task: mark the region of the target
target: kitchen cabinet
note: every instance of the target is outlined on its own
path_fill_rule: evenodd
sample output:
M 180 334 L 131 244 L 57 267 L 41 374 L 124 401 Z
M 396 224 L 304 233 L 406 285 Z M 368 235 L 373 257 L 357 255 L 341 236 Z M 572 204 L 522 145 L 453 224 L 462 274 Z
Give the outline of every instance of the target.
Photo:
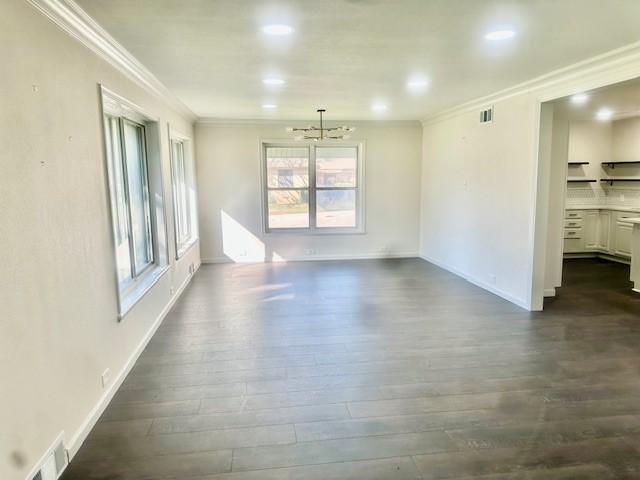
M 615 233 L 614 254 L 618 256 L 630 258 L 631 256 L 632 235 L 633 229 L 633 224 L 625 221 L 632 217 L 628 214 L 625 214 L 618 212 L 616 216 Z
M 611 211 L 601 210 L 598 213 L 598 240 L 597 249 L 607 252 L 610 250 L 610 240 L 611 234 L 610 230 L 611 220 Z
M 599 223 L 599 211 L 595 210 L 590 211 L 586 211 L 584 217 L 583 227 L 584 243 L 584 248 L 587 250 L 595 250 L 598 248 L 599 240 L 598 221 Z
M 603 208 L 574 210 L 566 210 L 564 224 L 564 254 L 605 254 L 627 260 L 631 258 L 633 224 L 627 221 L 631 218 L 638 217 L 638 212 Z

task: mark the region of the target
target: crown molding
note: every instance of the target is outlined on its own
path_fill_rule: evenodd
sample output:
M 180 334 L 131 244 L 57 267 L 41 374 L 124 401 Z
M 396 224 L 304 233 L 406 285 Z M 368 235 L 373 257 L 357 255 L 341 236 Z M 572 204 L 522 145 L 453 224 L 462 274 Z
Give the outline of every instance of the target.
M 36 9 L 59 27 L 92 51 L 112 65 L 126 76 L 149 92 L 167 103 L 178 112 L 193 121 L 198 117 L 187 107 L 150 71 L 119 43 L 78 5 L 72 0 L 26 0 Z
M 422 125 L 427 125 L 500 102 L 519 95 L 528 94 L 536 94 L 541 102 L 548 101 L 581 92 L 632 79 L 640 76 L 640 42 L 636 42 L 550 72 L 516 85 L 435 113 L 422 120 Z
M 258 125 L 291 126 L 297 124 L 318 124 L 318 118 L 310 119 L 294 119 L 290 120 L 284 119 L 252 119 L 226 118 L 200 117 L 196 122 L 197 125 Z M 386 127 L 397 126 L 401 127 L 414 126 L 420 126 L 420 120 L 353 120 L 324 120 L 323 123 L 328 126 L 332 126 L 350 124 L 356 124 L 364 126 L 373 127 L 377 126 Z

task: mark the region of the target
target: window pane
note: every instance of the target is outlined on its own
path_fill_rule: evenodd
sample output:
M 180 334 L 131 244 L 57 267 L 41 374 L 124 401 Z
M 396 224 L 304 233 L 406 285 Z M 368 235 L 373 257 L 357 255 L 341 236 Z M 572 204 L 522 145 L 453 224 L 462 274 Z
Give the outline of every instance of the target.
M 129 232 L 126 193 L 121 148 L 119 123 L 117 118 L 106 116 L 105 121 L 106 149 L 111 192 L 110 193 L 115 237 L 116 259 L 118 278 L 119 282 L 123 283 L 132 278 L 129 242 Z
M 316 193 L 316 202 L 317 206 L 316 215 L 316 224 L 318 228 L 327 227 L 356 227 L 356 199 L 355 190 L 318 190 Z
M 309 151 L 307 148 L 283 147 L 268 147 L 266 150 L 267 174 L 267 183 L 269 188 L 296 188 L 309 186 Z
M 141 126 L 124 121 L 124 139 L 129 197 L 133 243 L 135 269 L 138 274 L 145 266 L 152 262 L 152 249 L 150 216 L 148 200 L 148 189 L 146 171 L 146 164 L 144 148 L 144 131 Z
M 318 147 L 316 150 L 316 185 L 319 187 L 357 187 L 357 147 Z
M 181 142 L 172 142 L 172 152 L 173 184 L 175 203 L 175 227 L 178 246 L 188 240 L 190 236 L 188 198 L 184 152 L 184 144 Z
M 268 200 L 269 228 L 305 228 L 309 226 L 309 198 L 307 190 L 272 190 L 268 192 Z

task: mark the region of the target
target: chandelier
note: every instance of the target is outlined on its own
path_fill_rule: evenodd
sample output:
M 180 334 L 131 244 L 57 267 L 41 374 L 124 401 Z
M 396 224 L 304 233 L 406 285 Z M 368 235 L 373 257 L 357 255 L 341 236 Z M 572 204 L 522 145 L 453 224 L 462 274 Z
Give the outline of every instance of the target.
M 286 127 L 287 132 L 304 132 L 304 134 L 295 137 L 295 140 L 312 140 L 317 142 L 324 140 L 344 140 L 350 138 L 346 133 L 355 131 L 355 127 L 344 126 L 334 127 L 324 127 L 323 122 L 323 113 L 327 110 L 323 109 L 318 109 L 317 111 L 320 116 L 320 123 L 319 127 L 310 125 L 306 127 Z

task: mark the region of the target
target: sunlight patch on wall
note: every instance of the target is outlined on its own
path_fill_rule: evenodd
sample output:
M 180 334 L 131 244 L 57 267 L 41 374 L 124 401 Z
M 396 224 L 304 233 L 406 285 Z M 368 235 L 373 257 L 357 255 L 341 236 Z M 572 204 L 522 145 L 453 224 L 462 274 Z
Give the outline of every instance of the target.
M 265 262 L 265 246 L 263 242 L 246 228 L 230 216 L 225 212 L 221 210 L 221 221 L 223 245 L 223 253 L 234 262 L 239 263 Z

